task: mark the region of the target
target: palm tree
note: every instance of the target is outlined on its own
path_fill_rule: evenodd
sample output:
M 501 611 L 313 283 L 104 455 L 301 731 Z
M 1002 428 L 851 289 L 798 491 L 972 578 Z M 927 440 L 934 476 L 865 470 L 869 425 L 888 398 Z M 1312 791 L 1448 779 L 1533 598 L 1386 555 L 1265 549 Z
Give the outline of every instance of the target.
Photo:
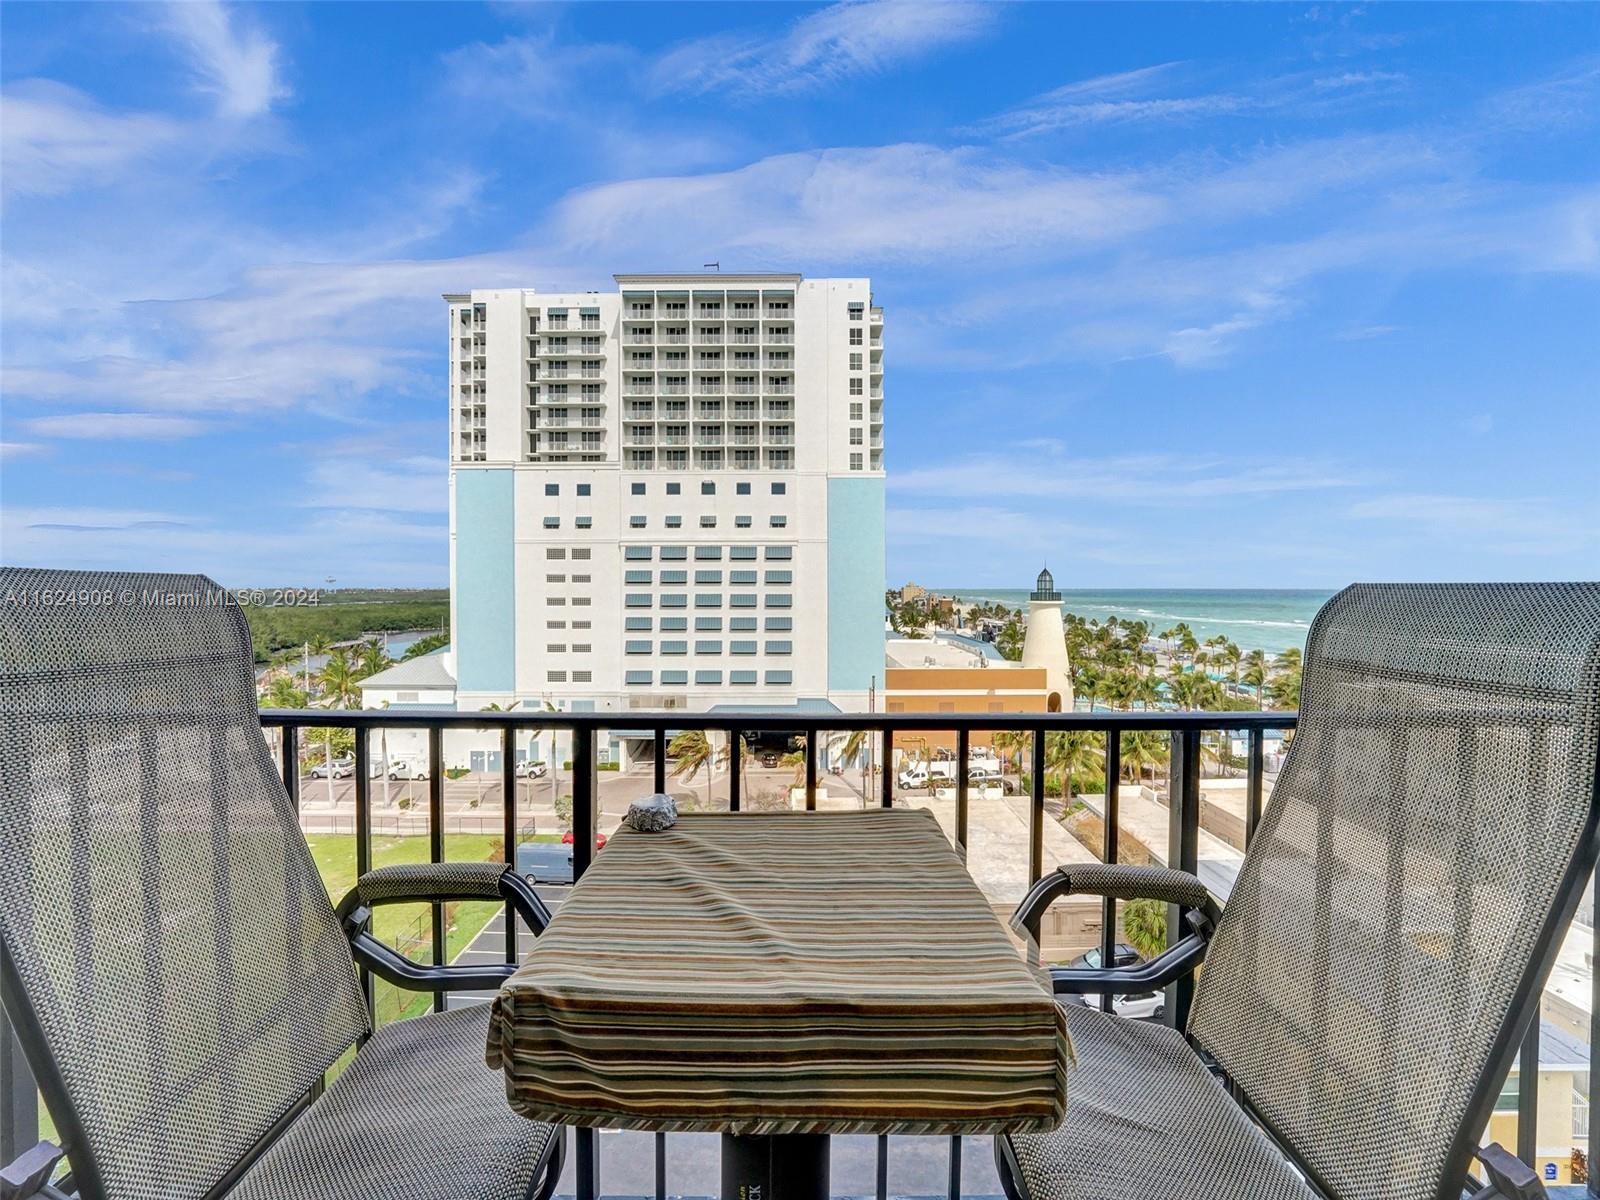
M 737 735 L 740 749 L 740 781 L 742 786 L 741 790 L 743 794 L 748 795 L 748 766 L 751 756 L 750 748 L 746 739 L 741 735 Z M 732 738 L 718 749 L 716 757 L 717 763 L 727 767 L 732 756 Z
M 1020 773 L 1020 757 L 1024 748 L 1031 745 L 1031 734 L 1021 731 L 1011 731 L 1003 730 L 992 733 L 991 743 L 995 750 Z
M 1074 797 L 1073 785 L 1075 774 L 1093 769 L 1105 757 L 1097 735 L 1086 731 L 1061 730 L 1045 734 L 1046 741 L 1045 758 L 1047 770 L 1063 776 L 1063 798 L 1070 804 Z
M 1121 734 L 1121 753 L 1123 768 L 1133 771 L 1134 781 L 1142 783 L 1146 767 L 1152 768 L 1168 760 L 1169 742 L 1166 736 L 1156 731 L 1128 731 Z
M 1242 677 L 1243 683 L 1252 687 L 1258 700 L 1258 710 L 1264 711 L 1265 703 L 1265 689 L 1266 673 L 1264 665 L 1258 662 L 1250 662 L 1245 668 Z
M 866 802 L 868 785 L 867 776 L 868 768 L 867 755 L 871 747 L 870 730 L 858 729 L 845 734 L 841 740 L 838 734 L 834 735 L 834 743 L 837 748 L 841 775 L 845 766 L 852 762 L 859 766 L 861 773 L 861 794 L 864 806 Z
M 305 708 L 309 702 L 306 692 L 296 684 L 294 677 L 290 674 L 278 674 L 273 677 L 262 702 L 268 707 L 281 708 Z
M 1128 941 L 1146 960 L 1153 959 L 1165 950 L 1167 942 L 1167 906 L 1159 901 L 1147 899 L 1136 899 L 1125 902 L 1123 909 L 1123 930 Z
M 670 774 L 674 777 L 690 780 L 703 768 L 706 774 L 706 807 L 711 808 L 711 788 L 714 769 L 715 755 L 710 743 L 703 731 L 686 730 L 675 736 L 667 746 L 668 756 L 676 760 Z
M 1238 645 L 1228 640 L 1222 648 L 1221 659 L 1229 668 L 1233 684 L 1236 690 L 1239 682 L 1240 668 L 1243 657 L 1243 653 Z
M 370 638 L 363 641 L 357 649 L 356 654 L 359 673 L 362 678 L 375 674 L 389 666 L 392 662 L 383 645 L 377 638 Z
M 358 674 L 346 648 L 338 647 L 332 651 L 317 678 L 322 690 L 323 707 L 334 708 L 352 708 L 358 696 Z M 331 747 L 335 729 L 329 727 L 322 730 L 325 747 L 325 761 L 328 765 L 327 792 L 330 807 L 335 803 Z

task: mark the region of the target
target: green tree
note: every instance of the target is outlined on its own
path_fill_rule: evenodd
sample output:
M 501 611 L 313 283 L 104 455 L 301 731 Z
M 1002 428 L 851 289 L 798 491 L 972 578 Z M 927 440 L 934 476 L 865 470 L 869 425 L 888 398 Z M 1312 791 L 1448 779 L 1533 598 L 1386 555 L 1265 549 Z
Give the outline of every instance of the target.
M 1015 617 L 1010 617 L 1002 628 L 996 638 L 995 644 L 1002 657 L 1011 661 L 1021 661 L 1026 632 L 1020 621 Z
M 308 695 L 296 682 L 294 676 L 287 674 L 278 674 L 271 679 L 268 688 L 261 700 L 262 707 L 295 709 L 308 707 Z
M 1166 735 L 1154 730 L 1124 731 L 1121 736 L 1121 757 L 1123 769 L 1132 773 L 1134 782 L 1142 782 L 1147 768 L 1154 772 L 1155 768 L 1167 762 L 1170 750 L 1170 743 Z
M 1046 770 L 1061 776 L 1063 797 L 1070 803 L 1075 795 L 1075 784 L 1077 777 L 1099 772 L 1104 755 L 1098 734 L 1086 731 L 1059 730 L 1046 733 L 1045 754 Z
M 407 648 L 403 656 L 407 660 L 431 653 L 448 645 L 451 639 L 447 632 L 438 632 L 419 639 Z
M 686 730 L 675 736 L 667 745 L 668 756 L 675 761 L 670 773 L 672 777 L 690 781 L 703 769 L 706 775 L 706 802 L 709 809 L 711 802 L 711 790 L 715 759 L 714 751 L 704 732 L 697 730 Z
M 1155 958 L 1165 950 L 1167 945 L 1167 905 L 1160 901 L 1142 898 L 1124 902 L 1122 913 L 1124 935 L 1129 943 L 1147 960 Z

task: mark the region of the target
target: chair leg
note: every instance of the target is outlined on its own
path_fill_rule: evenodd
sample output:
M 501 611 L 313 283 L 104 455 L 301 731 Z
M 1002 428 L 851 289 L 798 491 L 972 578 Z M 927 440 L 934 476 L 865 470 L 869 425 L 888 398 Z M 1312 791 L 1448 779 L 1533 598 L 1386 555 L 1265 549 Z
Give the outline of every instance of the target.
M 1007 1200 L 1030 1200 L 1008 1136 L 998 1133 L 992 1138 L 996 1169 Z
M 558 1126 L 555 1135 L 546 1151 L 542 1175 L 536 1174 L 537 1186 L 530 1192 L 529 1200 L 550 1200 L 559 1182 L 566 1158 L 567 1131 L 565 1126 Z

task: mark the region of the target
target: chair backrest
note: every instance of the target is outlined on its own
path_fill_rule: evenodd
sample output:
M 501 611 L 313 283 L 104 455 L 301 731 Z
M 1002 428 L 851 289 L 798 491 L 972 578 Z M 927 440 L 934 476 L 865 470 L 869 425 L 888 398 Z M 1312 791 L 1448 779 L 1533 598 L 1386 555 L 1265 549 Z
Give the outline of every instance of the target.
M 1207 957 L 1189 1026 L 1190 1036 L 1219 1062 L 1266 1125 L 1334 1200 L 1414 1200 L 1456 1194 L 1516 1045 L 1596 856 L 1597 760 L 1600 756 L 1600 585 L 1353 585 L 1329 601 L 1313 623 L 1305 655 L 1298 730 Z
M 5 973 L 5 1004 L 67 1146 L 83 1195 L 118 1200 L 187 1200 L 213 1191 L 369 1025 L 349 949 L 262 737 L 257 713 L 250 639 L 242 613 L 205 577 L 0 569 L 0 963 Z

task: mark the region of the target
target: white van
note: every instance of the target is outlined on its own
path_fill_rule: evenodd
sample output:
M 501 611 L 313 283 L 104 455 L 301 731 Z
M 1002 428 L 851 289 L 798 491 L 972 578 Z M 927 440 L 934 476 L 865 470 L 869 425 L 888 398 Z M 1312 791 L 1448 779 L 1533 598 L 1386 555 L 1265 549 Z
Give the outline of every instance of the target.
M 936 784 L 942 782 L 947 783 L 954 780 L 956 773 L 956 765 L 953 761 L 939 760 L 931 763 L 920 761 L 912 763 L 902 770 L 898 778 L 898 786 L 903 789 L 920 789 L 930 786 L 930 779 Z

